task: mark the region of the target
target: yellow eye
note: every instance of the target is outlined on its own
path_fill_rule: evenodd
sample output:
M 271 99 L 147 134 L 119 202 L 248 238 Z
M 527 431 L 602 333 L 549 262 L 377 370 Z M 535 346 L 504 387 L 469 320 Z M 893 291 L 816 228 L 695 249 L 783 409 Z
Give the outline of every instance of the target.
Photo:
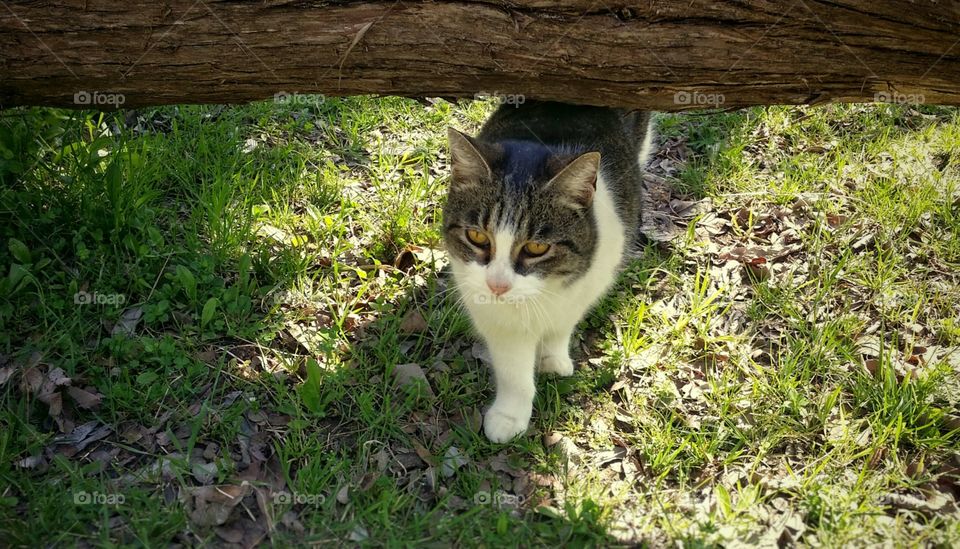
M 540 256 L 544 254 L 549 250 L 550 246 L 551 245 L 539 242 L 529 242 L 524 245 L 523 249 L 528 255 L 533 256 Z
M 489 243 L 489 239 L 486 234 L 483 233 L 474 229 L 467 229 L 466 234 L 469 241 L 475 245 L 480 246 L 484 246 Z

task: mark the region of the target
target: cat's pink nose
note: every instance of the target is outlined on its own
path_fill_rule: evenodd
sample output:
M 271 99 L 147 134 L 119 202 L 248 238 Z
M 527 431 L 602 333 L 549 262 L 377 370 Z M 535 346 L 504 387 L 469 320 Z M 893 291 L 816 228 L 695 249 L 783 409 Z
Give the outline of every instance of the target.
M 494 281 L 487 279 L 487 285 L 488 287 L 494 295 L 498 296 L 502 295 L 511 289 L 511 285 L 507 282 L 503 281 Z

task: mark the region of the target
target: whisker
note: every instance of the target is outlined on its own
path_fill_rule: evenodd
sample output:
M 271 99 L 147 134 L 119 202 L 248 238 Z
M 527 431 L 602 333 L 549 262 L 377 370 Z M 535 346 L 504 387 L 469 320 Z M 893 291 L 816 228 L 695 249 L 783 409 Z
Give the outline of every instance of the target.
M 554 331 L 555 329 L 554 320 L 552 316 L 548 314 L 545 306 L 541 303 L 539 299 L 535 299 L 534 302 L 542 314 L 543 319 L 545 324 L 549 327 L 550 331 Z

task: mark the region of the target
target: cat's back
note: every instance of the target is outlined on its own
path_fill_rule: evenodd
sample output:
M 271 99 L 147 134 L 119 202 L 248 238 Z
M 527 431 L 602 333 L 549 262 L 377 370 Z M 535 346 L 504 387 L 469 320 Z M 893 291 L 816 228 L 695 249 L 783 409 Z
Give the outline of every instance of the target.
M 520 105 L 502 105 L 487 121 L 478 137 L 486 141 L 521 140 L 530 140 L 553 146 L 574 146 L 578 145 L 611 148 L 630 144 L 623 142 L 635 140 L 626 131 L 628 112 L 612 108 L 565 104 L 553 102 L 530 101 Z

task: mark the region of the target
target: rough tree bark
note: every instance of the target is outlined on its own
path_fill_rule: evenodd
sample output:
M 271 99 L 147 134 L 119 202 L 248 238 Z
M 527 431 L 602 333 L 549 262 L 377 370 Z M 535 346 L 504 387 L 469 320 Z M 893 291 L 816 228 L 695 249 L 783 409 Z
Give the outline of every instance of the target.
M 0 105 L 135 106 L 177 103 L 241 102 L 272 97 L 279 92 L 464 97 L 483 92 L 520 100 L 520 96 L 592 104 L 676 110 L 701 107 L 883 100 L 960 105 L 960 2 L 953 0 L 729 0 L 725 1 L 585 0 L 457 0 L 438 2 L 403 0 L 312 1 L 308 0 L 131 0 L 7 1 L 0 4 Z

